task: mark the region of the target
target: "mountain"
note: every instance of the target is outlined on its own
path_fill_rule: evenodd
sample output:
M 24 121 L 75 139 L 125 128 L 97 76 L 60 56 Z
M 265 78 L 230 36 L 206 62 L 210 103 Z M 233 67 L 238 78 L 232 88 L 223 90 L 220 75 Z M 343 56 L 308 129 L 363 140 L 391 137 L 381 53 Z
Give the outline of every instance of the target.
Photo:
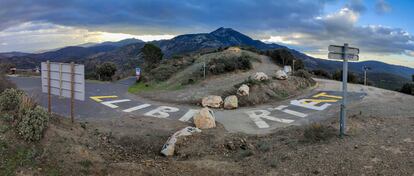
M 363 67 L 366 66 L 371 68 L 372 69 L 368 71 L 368 74 L 370 72 L 381 73 L 379 72 L 393 74 L 398 76 L 409 80 L 412 76 L 414 73 L 414 68 L 407 67 L 403 66 L 389 64 L 377 61 L 363 61 L 361 62 L 349 62 L 348 65 L 349 71 L 357 73 L 363 73 Z M 338 61 L 320 59 L 309 57 L 304 59 L 305 67 L 310 70 L 319 69 L 323 69 L 327 71 L 332 72 L 338 70 L 342 70 L 342 62 Z
M 53 62 L 66 62 L 73 61 L 81 63 L 86 59 L 92 56 L 110 52 L 118 49 L 130 44 L 135 43 L 144 44 L 144 42 L 140 40 L 136 39 L 127 39 L 116 42 L 106 42 L 95 44 L 97 43 L 87 43 L 80 46 L 70 46 L 46 52 L 39 53 L 35 54 L 21 53 L 17 52 L 3 53 L 6 55 L 4 56 L 0 54 L 0 62 L 6 62 L 13 63 L 20 68 L 33 68 L 36 66 L 40 65 L 40 61 L 41 62 L 49 60 Z M 4 57 L 9 56 L 11 57 Z
M 6 58 L 13 57 L 17 56 L 17 57 L 29 55 L 30 53 L 17 52 L 15 51 L 13 52 L 8 52 L 0 53 L 0 57 L 2 58 Z
M 176 55 L 193 52 L 201 50 L 210 49 L 216 49 L 221 47 L 236 46 L 250 46 L 262 50 L 268 49 L 287 48 L 281 45 L 273 44 L 267 44 L 258 40 L 254 40 L 251 38 L 241 33 L 230 28 L 224 28 L 222 27 L 210 33 L 188 34 L 180 35 L 169 40 L 165 40 L 153 42 L 155 44 L 159 46 L 167 58 Z

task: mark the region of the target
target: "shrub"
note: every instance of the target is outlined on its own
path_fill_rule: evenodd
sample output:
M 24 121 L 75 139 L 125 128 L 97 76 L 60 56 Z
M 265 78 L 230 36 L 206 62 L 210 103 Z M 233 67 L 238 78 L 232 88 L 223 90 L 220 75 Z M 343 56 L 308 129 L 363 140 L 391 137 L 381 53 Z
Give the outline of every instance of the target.
M 407 83 L 402 86 L 402 87 L 399 91 L 403 93 L 408 94 L 414 95 L 414 84 Z
M 348 73 L 348 78 L 347 82 L 352 83 L 359 83 L 359 79 L 358 77 L 355 73 L 349 72 Z M 332 79 L 340 81 L 342 81 L 342 70 L 339 70 L 335 71 L 333 75 L 332 74 Z
M 315 142 L 324 141 L 329 139 L 335 136 L 335 131 L 332 127 L 323 125 L 318 123 L 314 123 L 312 124 L 304 130 L 304 135 L 305 141 L 310 142 Z
M 252 64 L 249 59 L 249 56 L 245 55 L 243 55 L 239 57 L 232 57 L 226 58 L 228 57 L 220 58 L 215 58 L 209 61 L 207 65 L 209 72 L 216 75 L 234 71 L 237 70 L 248 70 L 252 68 Z
M 307 71 L 302 69 L 297 71 L 295 73 L 294 71 L 294 76 L 302 77 L 303 78 L 309 79 L 313 76 Z
M 42 108 L 38 106 L 33 109 L 23 109 L 21 112 L 21 120 L 18 124 L 17 129 L 18 133 L 27 141 L 37 141 L 41 139 L 43 135 L 44 130 L 48 127 L 49 118 L 49 114 Z
M 17 111 L 19 106 L 21 102 L 21 98 L 24 93 L 23 91 L 15 89 L 11 88 L 13 89 L 8 89 L 1 93 L 0 96 L 0 111 L 4 111 L 2 112 L 9 111 Z
M 0 93 L 7 89 L 14 88 L 16 88 L 15 84 L 8 80 L 8 78 L 7 80 L 5 76 L 0 73 Z
M 327 71 L 320 69 L 316 70 L 314 70 L 312 71 L 314 75 L 326 78 L 331 79 L 332 77 Z

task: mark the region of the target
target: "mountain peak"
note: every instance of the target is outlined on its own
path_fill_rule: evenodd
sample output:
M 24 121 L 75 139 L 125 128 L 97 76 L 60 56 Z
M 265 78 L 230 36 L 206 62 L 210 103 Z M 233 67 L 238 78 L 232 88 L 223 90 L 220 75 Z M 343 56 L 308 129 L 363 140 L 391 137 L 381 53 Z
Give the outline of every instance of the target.
M 216 35 L 221 35 L 227 33 L 231 33 L 235 32 L 240 33 L 236 31 L 231 28 L 227 28 L 221 27 L 219 28 L 209 34 Z

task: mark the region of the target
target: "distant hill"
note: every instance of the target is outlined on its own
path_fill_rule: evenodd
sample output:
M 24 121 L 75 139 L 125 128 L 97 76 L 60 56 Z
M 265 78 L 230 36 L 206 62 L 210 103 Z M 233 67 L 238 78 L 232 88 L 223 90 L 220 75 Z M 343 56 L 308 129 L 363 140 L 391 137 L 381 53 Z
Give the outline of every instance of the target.
M 155 44 L 159 46 L 167 58 L 173 55 L 177 55 L 181 54 L 194 52 L 205 49 L 214 49 L 222 47 L 235 46 L 249 46 L 254 47 L 261 50 L 281 48 L 287 48 L 281 45 L 273 44 L 267 44 L 258 40 L 254 40 L 251 38 L 241 33 L 230 28 L 218 28 L 218 29 L 210 33 L 190 34 L 180 35 L 169 40 L 165 40 L 153 42 Z
M 404 77 L 399 76 L 395 74 L 386 73 L 382 72 L 368 72 L 367 74 L 367 78 L 370 83 L 372 83 L 373 86 L 391 90 L 398 90 L 406 83 L 411 81 L 411 80 Z M 362 78 L 362 73 L 361 76 Z
M 13 63 L 20 68 L 33 68 L 36 66 L 40 65 L 40 61 L 41 62 L 49 60 L 53 62 L 66 62 L 73 61 L 81 63 L 85 61 L 88 58 L 94 55 L 110 52 L 122 47 L 128 45 L 132 43 L 140 43 L 143 45 L 143 41 L 136 39 L 127 39 L 116 42 L 105 42 L 96 44 L 92 43 L 88 43 L 81 46 L 70 46 L 55 50 L 36 54 L 22 53 L 17 52 L 9 53 L 4 53 L 5 55 L 0 54 L 0 61 Z
M 393 74 L 398 76 L 409 80 L 414 73 L 414 69 L 409 67 L 402 66 L 383 63 L 384 62 L 374 61 L 363 61 L 361 62 L 349 62 L 349 70 L 353 72 L 360 73 L 364 72 L 363 71 L 363 67 L 366 66 L 370 67 L 372 70 L 368 71 L 368 73 L 373 72 L 378 73 L 382 72 L 383 73 Z M 316 69 L 324 69 L 324 70 L 332 72 L 338 70 L 342 70 L 342 62 L 337 61 L 320 59 L 312 58 L 311 57 L 305 59 L 305 66 L 309 69 L 311 70 Z
M 31 53 L 16 52 L 3 52 L 5 53 L 0 53 L 0 58 L 6 58 L 13 57 L 17 56 L 17 57 L 29 55 Z

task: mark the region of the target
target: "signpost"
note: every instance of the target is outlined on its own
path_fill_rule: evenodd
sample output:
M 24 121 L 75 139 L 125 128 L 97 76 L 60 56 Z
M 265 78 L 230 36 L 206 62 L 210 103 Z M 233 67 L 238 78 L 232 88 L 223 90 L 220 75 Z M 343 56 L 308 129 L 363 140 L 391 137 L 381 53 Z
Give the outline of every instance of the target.
M 48 112 L 51 113 L 51 95 L 56 95 L 60 97 L 65 97 L 71 99 L 70 106 L 70 114 L 72 122 L 74 122 L 74 99 L 84 101 L 85 99 L 85 86 L 84 69 L 84 65 L 80 65 L 72 63 L 58 63 L 46 61 L 41 63 L 41 74 L 42 92 L 48 94 Z
M 140 79 L 141 74 L 141 70 L 138 66 L 135 70 L 136 72 L 136 81 L 138 82 Z
M 364 71 L 364 85 L 367 85 L 367 71 L 370 70 L 371 70 L 371 68 L 366 66 L 363 67 Z
M 345 43 L 344 46 L 332 45 L 329 46 L 328 51 L 329 51 L 328 58 L 331 59 L 339 60 L 343 60 L 342 86 L 343 96 L 341 105 L 340 120 L 340 137 L 343 137 L 345 133 L 346 108 L 347 100 L 347 95 L 348 65 L 348 61 L 358 61 L 359 59 L 359 49 L 357 48 L 349 47 L 347 43 Z

